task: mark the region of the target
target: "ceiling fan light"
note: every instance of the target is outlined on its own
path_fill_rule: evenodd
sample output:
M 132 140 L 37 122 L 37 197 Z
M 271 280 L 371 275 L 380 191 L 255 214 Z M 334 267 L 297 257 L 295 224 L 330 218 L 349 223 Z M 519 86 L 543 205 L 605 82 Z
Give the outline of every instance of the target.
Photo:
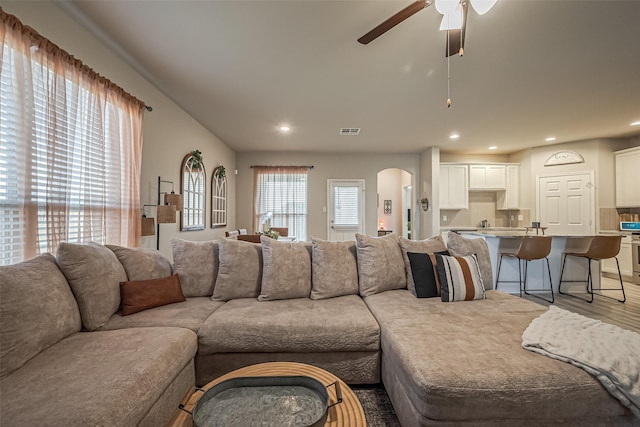
M 463 19 L 463 10 L 461 4 L 453 13 L 447 14 L 443 16 L 440 27 L 440 30 L 458 30 L 462 29 Z
M 460 4 L 460 0 L 435 0 L 435 5 L 438 12 L 443 15 L 446 15 L 454 12 Z
M 473 8 L 479 15 L 483 15 L 489 11 L 495 4 L 498 0 L 471 0 L 471 4 Z

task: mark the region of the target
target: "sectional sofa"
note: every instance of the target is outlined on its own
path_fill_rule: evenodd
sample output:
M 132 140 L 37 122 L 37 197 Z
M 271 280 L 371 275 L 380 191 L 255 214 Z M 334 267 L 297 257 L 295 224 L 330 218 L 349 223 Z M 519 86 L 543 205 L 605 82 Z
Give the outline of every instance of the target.
M 521 336 L 528 323 L 546 309 L 534 303 L 481 287 L 455 288 L 454 278 L 417 268 L 416 255 L 440 253 L 441 258 L 425 255 L 430 260 L 447 260 L 444 250 L 469 262 L 472 282 L 489 287 L 492 273 L 484 242 L 451 235 L 448 249 L 440 236 L 413 242 L 393 235 L 377 238 L 358 235 L 355 242 L 331 242 L 315 239 L 310 243 L 284 243 L 263 237 L 262 245 L 228 239 L 206 242 L 173 241 L 173 266 L 156 251 L 90 244 L 62 244 L 55 257 L 45 254 L 16 265 L 0 267 L 0 426 L 163 426 L 193 385 L 202 385 L 235 368 L 267 361 L 296 361 L 315 365 L 330 371 L 350 384 L 383 383 L 403 426 L 438 425 L 638 425 L 638 420 L 592 377 L 576 367 L 521 349 Z M 422 298 L 439 287 L 445 297 Z

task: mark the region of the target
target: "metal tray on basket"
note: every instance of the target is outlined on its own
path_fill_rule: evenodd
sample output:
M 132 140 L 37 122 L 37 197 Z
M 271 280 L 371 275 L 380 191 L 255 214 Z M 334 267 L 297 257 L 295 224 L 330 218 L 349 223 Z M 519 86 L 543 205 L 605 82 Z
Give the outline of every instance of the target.
M 326 420 L 328 408 L 330 407 L 327 387 L 334 385 L 336 389 L 337 403 L 341 403 L 342 399 L 338 381 L 326 387 L 318 380 L 305 376 L 260 376 L 256 377 L 239 377 L 224 381 L 207 390 L 199 399 L 192 413 L 194 426 L 200 427 L 263 426 L 294 427 L 323 426 Z

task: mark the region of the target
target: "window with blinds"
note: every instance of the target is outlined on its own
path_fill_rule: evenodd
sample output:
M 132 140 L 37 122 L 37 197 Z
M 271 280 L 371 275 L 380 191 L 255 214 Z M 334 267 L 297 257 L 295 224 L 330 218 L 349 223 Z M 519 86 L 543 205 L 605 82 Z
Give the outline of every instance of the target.
M 306 241 L 307 237 L 307 168 L 291 167 L 292 168 L 280 167 L 269 168 L 265 167 L 256 167 L 254 171 L 255 175 L 255 229 L 262 231 L 263 227 L 287 227 L 289 236 L 295 236 L 298 241 Z
M 96 91 L 91 83 L 68 77 L 69 67 L 56 66 L 40 48 L 20 45 L 15 35 L 6 34 L 0 65 L 0 265 L 12 264 L 45 252 L 55 252 L 60 242 L 90 242 L 126 244 L 129 232 L 127 219 L 132 188 L 131 179 L 132 160 L 124 153 L 122 133 L 133 135 L 132 118 L 121 106 L 116 95 L 112 99 Z
M 360 221 L 359 202 L 360 187 L 356 186 L 336 186 L 334 189 L 334 225 L 338 227 L 357 227 Z

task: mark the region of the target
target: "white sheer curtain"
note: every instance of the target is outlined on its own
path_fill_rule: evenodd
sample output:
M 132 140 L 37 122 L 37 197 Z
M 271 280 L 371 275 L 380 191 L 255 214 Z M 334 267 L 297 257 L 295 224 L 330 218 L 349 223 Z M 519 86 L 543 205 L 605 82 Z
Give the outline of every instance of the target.
M 0 40 L 2 47 L 0 54 L 0 220 L 0 264 L 15 263 L 45 252 L 55 252 L 60 242 L 85 242 L 92 241 L 130 246 L 139 246 L 140 230 L 139 186 L 141 164 L 143 104 L 34 31 L 0 9 Z
M 307 182 L 308 168 L 291 166 L 254 166 L 254 204 L 255 208 L 254 227 L 255 231 L 262 231 L 261 226 L 268 219 L 271 227 L 287 227 L 289 236 L 295 236 L 298 241 L 306 241 L 307 237 Z

